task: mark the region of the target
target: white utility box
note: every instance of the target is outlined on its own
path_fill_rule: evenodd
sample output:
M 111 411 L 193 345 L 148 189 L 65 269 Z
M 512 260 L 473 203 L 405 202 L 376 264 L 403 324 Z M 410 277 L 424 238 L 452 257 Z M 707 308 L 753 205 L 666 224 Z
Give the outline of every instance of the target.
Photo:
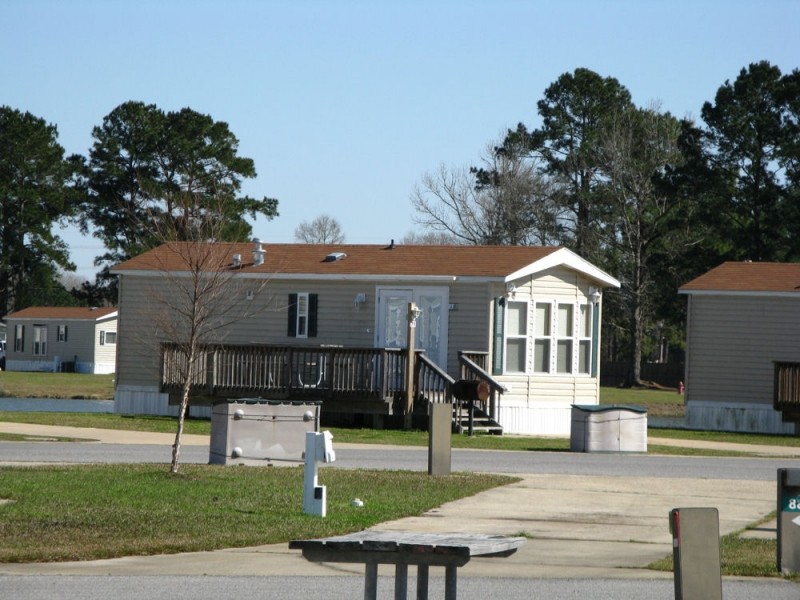
M 305 448 L 305 436 L 307 432 L 317 432 L 319 424 L 320 402 L 285 401 L 256 399 L 237 399 L 214 404 L 212 412 L 209 464 L 277 465 L 303 462 L 303 455 Z
M 633 406 L 595 405 L 572 405 L 571 422 L 570 450 L 576 452 L 647 452 L 647 412 L 645 408 Z

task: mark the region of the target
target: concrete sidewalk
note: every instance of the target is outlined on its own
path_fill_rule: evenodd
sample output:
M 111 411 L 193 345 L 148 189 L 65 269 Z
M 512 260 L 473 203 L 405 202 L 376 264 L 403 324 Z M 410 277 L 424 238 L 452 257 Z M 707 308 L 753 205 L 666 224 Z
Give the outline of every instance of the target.
M 502 577 L 672 578 L 672 574 L 645 570 L 646 564 L 672 554 L 672 540 L 668 525 L 668 512 L 675 507 L 709 506 L 718 508 L 722 535 L 754 524 L 775 509 L 775 484 L 771 482 L 712 479 L 544 475 L 521 475 L 521 481 L 447 504 L 422 515 L 381 524 L 375 529 L 429 532 L 458 532 L 485 533 L 528 537 L 526 543 L 517 553 L 506 559 L 473 559 L 461 570 L 463 576 Z M 0 574 L 226 575 L 296 575 L 306 576 L 363 574 L 363 565 L 310 564 L 296 551 L 290 551 L 286 543 L 258 547 L 206 552 L 67 563 L 27 564 L 1 564 Z M 173 434 L 155 434 L 0 423 L 0 430 L 34 436 L 55 436 L 89 438 L 107 443 L 172 444 Z M 186 436 L 184 444 L 208 444 L 208 436 Z M 798 455 L 796 448 L 769 447 L 776 455 Z M 774 523 L 761 526 L 762 534 L 774 535 Z M 683 441 L 650 439 L 650 444 L 675 443 Z

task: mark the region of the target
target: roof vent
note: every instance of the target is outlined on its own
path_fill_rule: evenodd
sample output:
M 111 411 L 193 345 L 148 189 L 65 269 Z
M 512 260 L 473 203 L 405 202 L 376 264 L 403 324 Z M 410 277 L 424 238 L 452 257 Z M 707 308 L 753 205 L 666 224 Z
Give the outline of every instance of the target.
M 323 262 L 334 262 L 342 260 L 347 257 L 346 253 L 340 252 L 335 252 L 328 254 L 325 258 Z
M 264 262 L 265 253 L 266 253 L 261 244 L 261 240 L 258 238 L 253 239 L 255 246 L 252 252 L 253 260 L 254 265 L 262 265 Z
M 237 267 L 241 265 L 241 254 L 237 253 L 233 255 L 232 260 L 233 266 Z

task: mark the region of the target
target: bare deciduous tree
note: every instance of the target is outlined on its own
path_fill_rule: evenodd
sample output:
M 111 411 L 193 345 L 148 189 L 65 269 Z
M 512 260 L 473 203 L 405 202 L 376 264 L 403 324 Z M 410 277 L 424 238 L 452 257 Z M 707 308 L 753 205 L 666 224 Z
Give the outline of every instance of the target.
M 303 222 L 295 228 L 294 237 L 296 241 L 312 244 L 337 244 L 344 243 L 345 237 L 337 220 L 328 215 L 320 215 L 310 222 Z
M 408 233 L 402 238 L 401 243 L 408 245 L 458 245 L 464 242 L 454 236 L 445 232 L 427 231 L 422 233 L 412 232 Z
M 658 266 L 678 253 L 687 241 L 682 231 L 674 226 L 681 207 L 680 199 L 669 194 L 658 182 L 666 169 L 680 164 L 682 160 L 678 145 L 680 122 L 668 113 L 661 113 L 657 104 L 645 109 L 627 110 L 608 120 L 598 138 L 597 156 L 607 178 L 605 186 L 607 199 L 613 218 L 603 230 L 602 240 L 623 282 L 619 297 L 623 305 L 624 322 L 629 328 L 631 344 L 629 383 L 640 384 L 642 353 L 646 331 L 653 317 L 659 273 Z
M 503 151 L 491 144 L 483 155 L 481 168 L 449 168 L 442 165 L 436 173 L 425 174 L 412 193 L 411 201 L 416 214 L 414 221 L 431 231 L 452 237 L 459 243 L 479 245 L 547 245 L 557 240 L 558 217 L 553 200 L 549 182 L 536 167 L 534 160 L 519 153 Z
M 204 350 L 222 342 L 231 324 L 250 318 L 258 312 L 269 309 L 269 299 L 259 298 L 267 283 L 267 279 L 242 278 L 241 274 L 248 262 L 234 260 L 230 243 L 217 243 L 214 233 L 219 220 L 213 217 L 218 211 L 209 211 L 207 221 L 182 230 L 180 242 L 175 240 L 175 232 L 170 226 L 160 229 L 159 236 L 163 242 L 158 251 L 151 251 L 153 266 L 158 272 L 158 281 L 151 287 L 149 302 L 146 308 L 148 320 L 154 327 L 153 343 L 171 345 L 177 358 L 171 368 L 182 385 L 176 434 L 172 453 L 171 472 L 178 472 L 182 437 L 193 383 L 202 379 L 199 375 L 206 369 Z M 219 203 L 228 202 L 220 197 Z

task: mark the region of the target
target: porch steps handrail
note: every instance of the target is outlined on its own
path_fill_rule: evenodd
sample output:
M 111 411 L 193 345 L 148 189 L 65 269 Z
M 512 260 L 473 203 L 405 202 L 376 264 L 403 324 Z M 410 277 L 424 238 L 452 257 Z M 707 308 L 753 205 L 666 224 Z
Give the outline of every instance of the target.
M 422 351 L 416 352 L 415 371 L 415 375 L 414 379 L 416 383 L 415 398 L 425 398 L 428 402 L 435 403 L 452 403 L 453 399 L 451 387 L 455 380 L 435 363 Z
M 480 379 L 486 382 L 490 388 L 490 396 L 487 402 L 486 412 L 491 420 L 498 422 L 500 402 L 500 398 L 507 389 L 505 386 L 493 378 L 485 369 L 486 361 L 489 353 L 476 351 L 458 351 L 458 359 L 462 378 L 467 379 Z M 458 403 L 459 418 L 460 420 L 461 403 Z M 478 364 L 475 359 L 479 360 L 482 364 Z

